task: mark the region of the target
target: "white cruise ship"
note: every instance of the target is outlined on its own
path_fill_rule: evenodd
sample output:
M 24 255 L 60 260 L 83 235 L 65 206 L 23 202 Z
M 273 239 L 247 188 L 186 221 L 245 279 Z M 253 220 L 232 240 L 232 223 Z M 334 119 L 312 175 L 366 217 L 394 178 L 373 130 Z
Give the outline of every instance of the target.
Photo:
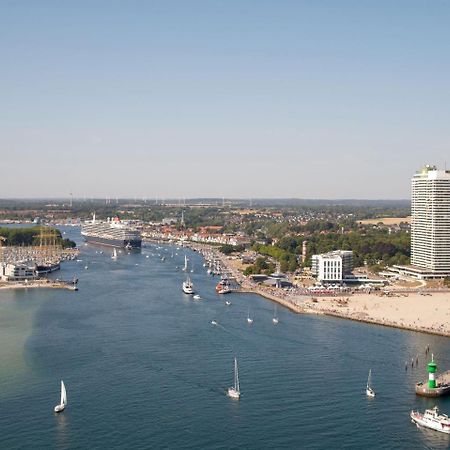
M 142 241 L 141 235 L 139 231 L 131 228 L 127 225 L 123 223 L 117 218 L 103 222 L 97 221 L 94 214 L 92 221 L 88 221 L 83 224 L 81 230 L 81 234 L 87 242 L 115 247 L 140 248 Z

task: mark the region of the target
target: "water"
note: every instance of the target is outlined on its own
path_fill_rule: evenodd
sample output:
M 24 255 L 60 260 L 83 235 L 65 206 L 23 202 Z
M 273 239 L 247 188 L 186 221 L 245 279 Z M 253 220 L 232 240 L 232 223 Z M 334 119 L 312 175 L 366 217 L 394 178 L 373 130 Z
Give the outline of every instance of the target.
M 54 275 L 68 279 L 78 275 L 80 291 L 76 292 L 56 290 L 0 291 L 0 449 L 147 449 L 151 448 L 190 449 L 279 449 L 304 448 L 393 449 L 449 448 L 447 435 L 417 428 L 408 421 L 411 408 L 422 410 L 437 403 L 443 411 L 450 412 L 450 399 L 429 400 L 416 397 L 413 391 L 413 381 L 426 378 L 424 349 L 428 344 L 437 357 L 439 368 L 450 368 L 449 339 L 318 316 L 296 315 L 278 306 L 279 325 L 272 324 L 273 304 L 255 295 L 229 294 L 230 307 L 213 291 L 217 280 L 205 274 L 200 255 L 187 250 L 195 270 L 190 276 L 203 300 L 195 302 L 180 291 L 184 275 L 176 266 L 183 267 L 185 250 L 167 246 L 159 249 L 153 245 L 139 253 L 121 253 L 117 262 L 110 259 L 111 249 L 100 255 L 98 247 L 82 246 L 81 261 L 65 263 L 61 272 Z M 238 357 L 242 396 L 239 402 L 228 399 L 225 391 L 233 382 L 233 357 Z M 51 410 L 59 402 L 60 378 L 66 383 L 69 405 L 64 413 L 55 416 Z M 366 399 L 365 385 L 370 367 L 376 399 Z M 405 372 L 404 363 L 419 353 L 419 367 Z M 80 240 L 78 230 L 67 228 L 67 236 Z M 250 327 L 246 320 L 248 306 L 255 321 Z

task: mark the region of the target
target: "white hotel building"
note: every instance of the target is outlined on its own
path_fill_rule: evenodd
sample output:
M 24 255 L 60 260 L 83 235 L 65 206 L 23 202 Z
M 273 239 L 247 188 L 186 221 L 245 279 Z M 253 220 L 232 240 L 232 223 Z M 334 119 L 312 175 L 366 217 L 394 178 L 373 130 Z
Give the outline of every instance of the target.
M 353 251 L 338 250 L 327 253 L 315 255 L 312 256 L 312 273 L 319 281 L 324 282 L 341 283 L 346 276 L 351 274 L 353 267 Z
M 412 179 L 411 224 L 411 271 L 421 278 L 432 278 L 450 276 L 450 171 L 444 170 L 439 170 L 434 166 L 426 166 L 414 175 Z

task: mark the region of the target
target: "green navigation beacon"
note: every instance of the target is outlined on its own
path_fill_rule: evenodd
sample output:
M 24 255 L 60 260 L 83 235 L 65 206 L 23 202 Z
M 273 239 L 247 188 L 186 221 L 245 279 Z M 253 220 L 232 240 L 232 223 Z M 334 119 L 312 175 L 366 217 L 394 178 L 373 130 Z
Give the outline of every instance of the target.
M 436 383 L 435 374 L 437 370 L 437 366 L 435 362 L 434 361 L 434 356 L 432 353 L 432 361 L 427 365 L 428 375 L 429 373 L 428 382 L 428 388 L 433 389 L 437 388 L 436 387 Z

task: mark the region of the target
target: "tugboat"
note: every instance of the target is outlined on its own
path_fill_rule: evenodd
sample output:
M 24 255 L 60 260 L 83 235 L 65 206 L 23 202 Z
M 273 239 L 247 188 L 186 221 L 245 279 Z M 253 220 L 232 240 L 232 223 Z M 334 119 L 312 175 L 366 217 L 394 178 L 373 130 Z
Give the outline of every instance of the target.
M 423 414 L 417 411 L 411 411 L 410 416 L 412 422 L 418 426 L 422 426 L 438 431 L 448 434 L 450 434 L 450 418 L 445 414 L 439 414 L 437 405 L 432 409 L 427 409 Z

